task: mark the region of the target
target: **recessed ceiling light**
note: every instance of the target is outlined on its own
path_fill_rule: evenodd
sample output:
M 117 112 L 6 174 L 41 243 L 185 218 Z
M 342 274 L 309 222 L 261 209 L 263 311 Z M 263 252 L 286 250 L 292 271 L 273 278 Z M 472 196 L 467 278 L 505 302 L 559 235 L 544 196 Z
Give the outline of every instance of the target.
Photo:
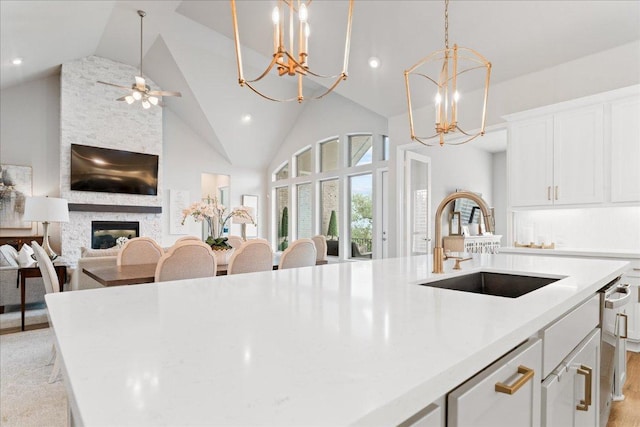
M 368 61 L 370 67 L 376 69 L 374 68 L 378 68 L 380 66 L 380 62 L 379 58 L 375 57 L 370 57 Z
M 12 60 L 12 64 L 14 65 L 18 65 L 22 64 L 23 60 L 22 58 L 17 57 Z
M 243 123 L 247 123 L 251 122 L 252 118 L 253 117 L 249 114 L 244 114 L 241 119 Z

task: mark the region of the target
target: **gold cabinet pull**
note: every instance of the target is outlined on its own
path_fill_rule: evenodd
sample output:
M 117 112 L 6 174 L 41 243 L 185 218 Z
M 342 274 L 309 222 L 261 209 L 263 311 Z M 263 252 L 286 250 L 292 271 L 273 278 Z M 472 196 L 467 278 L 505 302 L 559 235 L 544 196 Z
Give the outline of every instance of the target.
M 624 335 L 619 335 L 619 337 L 623 339 L 627 339 L 628 337 L 628 315 L 627 315 L 623 313 L 618 313 L 617 315 L 622 318 L 624 318 L 625 327 L 624 330 L 625 330 Z
M 495 391 L 511 395 L 515 393 L 528 381 L 534 377 L 535 370 L 522 365 L 519 365 L 517 371 L 519 374 L 523 374 L 523 376 L 514 382 L 513 385 L 509 385 L 499 382 L 495 384 Z
M 551 190 L 551 186 L 548 186 L 547 189 L 547 198 L 550 202 L 551 199 L 551 195 L 550 194 Z
M 592 403 L 592 391 L 591 393 L 592 385 L 592 368 L 585 365 L 581 365 L 577 370 L 577 374 L 585 376 L 585 389 L 584 391 L 585 395 L 585 399 L 580 401 L 580 403 L 576 407 L 577 410 L 584 411 L 588 411 L 589 407 Z
M 559 190 L 558 188 L 560 187 L 556 186 L 555 187 L 555 199 L 557 202 L 558 198 Z

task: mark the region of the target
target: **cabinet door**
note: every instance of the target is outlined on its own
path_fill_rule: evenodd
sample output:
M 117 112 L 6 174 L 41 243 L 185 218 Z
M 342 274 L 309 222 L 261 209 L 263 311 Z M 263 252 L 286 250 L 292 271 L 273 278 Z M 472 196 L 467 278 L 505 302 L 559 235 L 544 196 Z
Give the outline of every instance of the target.
M 448 396 L 447 427 L 514 426 L 539 426 L 541 413 L 540 398 L 541 365 L 542 349 L 541 340 L 533 339 L 517 348 L 453 391 Z
M 553 180 L 553 120 L 551 116 L 514 123 L 509 126 L 509 145 L 508 149 L 509 163 L 509 192 L 512 206 L 527 206 L 548 205 L 552 204 L 551 191 Z
M 611 104 L 611 198 L 613 202 L 631 202 L 640 201 L 640 97 L 636 96 L 631 98 L 622 100 Z
M 553 194 L 554 204 L 574 204 L 602 202 L 604 191 L 603 171 L 604 163 L 603 105 L 558 113 L 554 118 L 554 181 Z
M 599 423 L 599 389 L 600 376 L 599 372 L 600 356 L 600 330 L 595 328 L 578 346 L 542 384 L 542 427 L 597 427 Z
M 627 307 L 628 320 L 627 331 L 629 340 L 633 341 L 633 350 L 638 352 L 638 342 L 640 342 L 640 269 L 635 268 L 622 277 L 622 283 L 627 283 L 630 285 L 631 293 L 631 301 Z

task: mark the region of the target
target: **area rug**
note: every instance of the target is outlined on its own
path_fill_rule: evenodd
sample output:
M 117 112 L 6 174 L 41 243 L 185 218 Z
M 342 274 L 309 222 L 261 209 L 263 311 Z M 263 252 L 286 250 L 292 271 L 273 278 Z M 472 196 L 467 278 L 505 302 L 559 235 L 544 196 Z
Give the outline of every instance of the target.
M 21 315 L 20 311 L 13 311 L 0 314 L 0 330 L 20 327 L 21 323 Z M 46 323 L 48 322 L 48 320 L 46 308 L 41 308 L 35 309 L 26 310 L 25 315 L 25 325 L 32 325 Z
M 53 339 L 51 330 L 49 328 L 30 331 L 0 335 L 0 423 L 3 427 L 16 426 L 32 426 L 63 427 L 67 425 L 67 402 L 65 386 L 62 379 L 52 384 L 47 383 L 53 367 L 47 364 L 51 353 Z

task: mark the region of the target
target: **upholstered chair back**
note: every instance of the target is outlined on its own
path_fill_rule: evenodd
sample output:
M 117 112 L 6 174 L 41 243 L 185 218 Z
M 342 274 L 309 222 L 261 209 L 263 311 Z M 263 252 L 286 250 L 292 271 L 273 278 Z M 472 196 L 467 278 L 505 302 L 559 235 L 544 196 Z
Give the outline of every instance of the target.
M 316 247 L 313 240 L 309 239 L 298 239 L 291 244 L 282 254 L 279 264 L 279 269 L 295 268 L 299 267 L 312 266 L 316 264 Z
M 117 257 L 117 265 L 156 264 L 164 252 L 163 248 L 154 240 L 148 237 L 139 237 L 128 240 L 123 246 Z
M 327 243 L 325 235 L 317 235 L 312 237 L 312 240 L 315 246 L 316 250 L 316 261 L 327 261 Z
M 155 282 L 176 280 L 205 277 L 211 277 L 216 275 L 217 263 L 214 254 L 209 245 L 199 240 L 185 240 L 174 245 L 159 259 L 155 273 Z
M 179 243 L 185 241 L 190 241 L 194 240 L 198 241 L 202 241 L 199 237 L 195 236 L 192 236 L 188 235 L 190 236 L 185 236 L 178 239 L 177 239 L 175 243 Z
M 232 274 L 247 273 L 261 271 L 268 271 L 273 269 L 273 252 L 268 241 L 264 239 L 251 239 L 246 242 L 239 248 L 234 250 L 229 263 L 228 270 L 228 274 Z
M 46 293 L 60 292 L 59 280 L 52 262 L 42 247 L 34 240 L 31 247 L 33 248 L 35 257 L 42 276 L 46 291 Z
M 229 235 L 227 243 L 235 249 L 239 249 L 241 245 L 245 242 L 244 241 L 241 236 Z

